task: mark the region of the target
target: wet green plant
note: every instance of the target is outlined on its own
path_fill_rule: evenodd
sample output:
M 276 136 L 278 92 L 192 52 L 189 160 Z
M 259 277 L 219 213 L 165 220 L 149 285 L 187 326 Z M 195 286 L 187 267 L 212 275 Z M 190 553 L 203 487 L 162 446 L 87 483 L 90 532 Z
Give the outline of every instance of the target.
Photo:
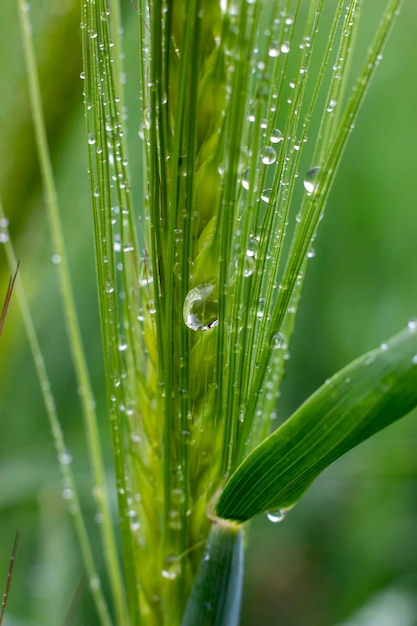
M 243 523 L 263 512 L 276 522 L 296 503 L 317 475 L 338 457 L 417 405 L 417 324 L 412 320 L 405 331 L 336 374 L 269 438 L 307 263 L 314 255 L 313 244 L 335 174 L 367 88 L 376 69 L 400 3 L 388 0 L 357 78 L 350 71 L 360 19 L 360 1 L 316 2 L 251 0 L 141 0 L 138 9 L 141 127 L 137 141 L 143 151 L 143 171 L 131 173 L 127 145 L 120 7 L 117 1 L 89 0 L 82 3 L 83 84 L 102 337 L 120 524 L 123 588 L 103 476 L 101 453 L 82 347 L 78 335 L 42 119 L 32 50 L 28 55 L 31 95 L 54 242 L 62 262 L 59 266 L 74 358 L 83 392 L 86 426 L 96 484 L 95 494 L 103 517 L 103 543 L 116 624 L 153 625 L 238 624 L 243 566 Z M 102 624 L 113 623 L 102 595 L 86 540 L 78 501 L 72 501 L 91 584 Z M 132 197 L 132 176 L 143 176 L 143 198 Z M 25 5 L 20 3 L 25 42 L 30 42 Z

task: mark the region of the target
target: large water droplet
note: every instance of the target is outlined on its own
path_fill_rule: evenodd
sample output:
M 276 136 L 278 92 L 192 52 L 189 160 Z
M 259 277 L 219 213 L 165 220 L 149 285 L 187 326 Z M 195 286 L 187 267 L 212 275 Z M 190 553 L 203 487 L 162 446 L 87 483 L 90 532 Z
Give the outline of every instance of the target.
M 185 299 L 183 310 L 183 318 L 187 327 L 195 331 L 201 330 L 206 331 L 216 326 L 218 322 L 218 303 L 217 296 L 214 295 L 215 287 L 213 283 L 205 283 L 190 290 Z
M 275 163 L 276 159 L 276 154 L 275 149 L 270 146 L 266 146 L 262 152 L 261 158 L 263 164 L 268 165 Z
M 285 517 L 286 513 L 286 511 L 282 509 L 281 510 L 270 512 L 267 513 L 267 518 L 270 522 L 274 523 L 278 523 L 282 521 Z
M 287 54 L 290 50 L 290 43 L 288 42 L 284 42 L 281 46 L 281 53 L 283 54 Z
M 320 170 L 319 166 L 315 166 L 308 171 L 305 176 L 303 184 L 306 191 L 309 196 L 315 191 L 316 187 L 318 174 Z

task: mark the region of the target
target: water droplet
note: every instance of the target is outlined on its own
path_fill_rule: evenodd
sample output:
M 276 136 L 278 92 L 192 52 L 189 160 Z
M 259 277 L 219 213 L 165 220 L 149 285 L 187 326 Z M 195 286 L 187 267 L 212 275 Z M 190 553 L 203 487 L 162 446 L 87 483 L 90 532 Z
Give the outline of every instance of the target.
M 417 319 L 411 319 L 408 323 L 408 327 L 409 331 L 414 332 L 416 331 L 417 327 Z
M 90 578 L 89 585 L 91 590 L 95 590 L 99 589 L 101 585 L 100 580 L 97 576 Z
M 282 54 L 287 54 L 290 50 L 290 43 L 288 42 L 284 42 L 281 46 L 281 48 L 280 49 Z
M 412 358 L 412 363 L 417 365 L 417 354 L 415 354 Z
M 273 43 L 271 47 L 268 52 L 268 56 L 272 58 L 276 58 L 280 55 L 280 51 L 279 47 L 275 44 Z
M 65 500 L 69 500 L 72 499 L 73 495 L 73 493 L 72 489 L 68 488 L 64 488 L 62 492 L 62 496 Z
M 308 250 L 307 254 L 307 258 L 309 258 L 310 259 L 315 257 L 316 253 L 314 248 L 312 247 Z
M 388 344 L 384 342 L 385 343 L 382 343 L 380 347 L 382 349 L 380 350 L 386 351 L 388 348 Z
M 275 150 L 271 146 L 267 146 L 262 152 L 261 157 L 262 163 L 266 165 L 270 165 L 276 162 L 276 154 Z
M 278 523 L 282 521 L 285 517 L 286 513 L 286 511 L 282 509 L 281 510 L 270 512 L 267 513 L 267 518 L 270 522 L 274 523 Z
M 261 200 L 266 203 L 269 203 L 272 191 L 271 187 L 266 189 L 264 189 L 261 193 Z
M 283 141 L 283 137 L 282 132 L 278 129 L 277 128 L 273 130 L 270 136 L 270 141 L 275 144 L 280 142 Z
M 173 563 L 168 566 L 162 570 L 161 574 L 164 579 L 172 581 L 175 580 L 180 572 L 180 568 L 178 563 Z
M 256 265 L 255 266 L 255 261 L 253 257 L 246 257 L 244 263 L 243 275 L 244 277 L 248 277 L 250 276 L 254 273 Z
M 305 176 L 303 184 L 306 191 L 308 195 L 310 195 L 315 191 L 318 174 L 320 170 L 319 166 L 315 166 L 308 171 Z
M 257 316 L 259 320 L 262 320 L 264 315 L 265 298 L 261 298 L 259 303 L 259 307 L 257 312 Z
M 90 145 L 94 145 L 96 141 L 96 139 L 94 133 L 89 133 L 88 136 L 88 144 Z
M 337 103 L 337 101 L 333 99 L 331 99 L 329 103 L 327 108 L 327 112 L 331 113 L 334 109 Z
M 247 247 L 246 252 L 247 257 L 255 257 L 258 250 L 259 245 L 259 241 L 257 237 L 256 238 L 253 234 L 251 235 L 250 235 Z
M 61 261 L 61 257 L 60 255 L 56 253 L 57 254 L 53 254 L 51 258 L 53 264 L 59 264 Z
M 249 190 L 250 186 L 250 171 L 248 167 L 242 175 L 241 182 L 242 186 L 245 190 Z
M 284 347 L 285 347 L 285 339 L 284 335 L 280 332 L 276 333 L 275 333 L 271 336 L 270 343 L 270 347 L 273 349 L 280 349 Z
M 190 290 L 185 299 L 183 310 L 183 318 L 187 327 L 195 331 L 200 330 L 206 331 L 211 329 L 218 324 L 218 301 L 215 293 L 215 286 L 211 283 L 206 283 Z
M 68 465 L 72 463 L 73 458 L 70 452 L 66 451 L 61 454 L 60 453 L 59 459 L 60 463 L 64 465 Z
M 156 313 L 156 304 L 154 299 L 149 299 L 146 306 L 150 314 L 153 315 Z
M 114 292 L 114 287 L 111 281 L 107 281 L 106 284 L 106 293 L 110 294 Z

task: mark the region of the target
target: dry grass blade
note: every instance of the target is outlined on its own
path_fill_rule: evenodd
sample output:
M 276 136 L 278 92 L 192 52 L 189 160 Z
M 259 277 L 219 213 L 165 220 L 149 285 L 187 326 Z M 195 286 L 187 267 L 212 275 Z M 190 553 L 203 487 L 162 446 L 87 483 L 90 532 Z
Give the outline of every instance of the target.
M 14 544 L 11 556 L 6 585 L 4 593 L 1 607 L 0 620 L 0 626 L 1 626 L 3 619 L 6 607 L 10 589 L 13 572 L 17 551 L 20 535 L 19 531 L 17 531 L 15 537 Z M 12 284 L 16 274 L 10 283 Z
M 19 260 L 16 270 L 14 274 L 10 279 L 6 295 L 1 314 L 0 321 L 0 337 L 1 337 L 5 322 L 9 305 L 10 303 L 13 290 L 19 268 L 20 262 Z

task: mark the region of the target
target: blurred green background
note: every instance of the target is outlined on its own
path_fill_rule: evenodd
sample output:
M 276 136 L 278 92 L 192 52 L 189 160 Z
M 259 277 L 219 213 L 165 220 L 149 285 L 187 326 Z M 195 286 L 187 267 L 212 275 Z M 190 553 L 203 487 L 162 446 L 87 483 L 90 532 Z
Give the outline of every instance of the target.
M 315 246 L 317 253 L 309 268 L 278 414 L 281 421 L 330 375 L 353 358 L 383 341 L 417 315 L 416 257 L 417 253 L 417 81 L 415 77 L 417 6 L 414 0 L 406 0 L 345 154 Z M 242 626 L 265 624 L 292 626 L 417 626 L 417 417 L 415 413 L 358 448 L 326 471 L 283 523 L 274 525 L 261 518 L 252 524 L 249 536 Z M 0 348 L 0 589 L 5 578 L 16 528 L 22 535 L 5 625 L 63 625 L 68 609 L 77 608 L 67 624 L 95 624 L 75 537 L 61 492 L 60 475 L 34 368 L 15 299 L 11 305 Z M 97 534 L 79 400 L 70 357 L 49 237 L 29 109 L 15 2 L 0 3 L 0 190 L 21 265 L 21 275 L 25 283 L 67 439 L 93 540 Z M 32 14 L 50 144 L 74 286 L 111 476 L 111 460 L 104 397 L 84 131 L 78 1 L 62 0 L 58 3 L 38 0 Z M 131 163 L 136 191 L 141 177 L 135 140 L 140 119 L 135 31 L 137 15 L 128 1 L 123 8 L 127 43 L 130 51 L 127 62 Z M 0 248 L 0 294 L 5 294 L 9 271 Z M 364 26 L 363 41 L 370 37 Z M 100 562 L 100 545 L 95 548 Z

